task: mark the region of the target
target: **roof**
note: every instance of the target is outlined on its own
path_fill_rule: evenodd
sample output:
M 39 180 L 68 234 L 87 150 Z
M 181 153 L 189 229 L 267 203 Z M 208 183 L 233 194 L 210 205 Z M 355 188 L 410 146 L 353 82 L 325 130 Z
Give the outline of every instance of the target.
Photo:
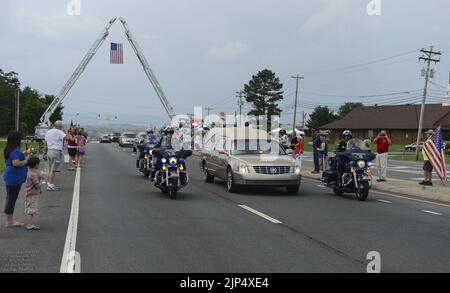
M 342 119 L 333 122 L 323 126 L 320 128 L 327 129 L 352 129 L 356 130 L 361 129 L 373 129 L 400 130 L 417 129 L 421 110 L 421 105 L 415 105 L 378 106 L 364 106 L 355 109 Z M 425 110 L 423 128 L 428 129 L 438 127 L 437 123 L 448 114 L 450 113 L 450 106 L 443 106 L 440 104 L 427 104 Z

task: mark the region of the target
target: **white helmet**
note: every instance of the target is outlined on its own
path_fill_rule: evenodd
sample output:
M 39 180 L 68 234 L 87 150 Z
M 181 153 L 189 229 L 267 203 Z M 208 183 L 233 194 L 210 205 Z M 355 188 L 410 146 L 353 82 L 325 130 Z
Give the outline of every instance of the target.
M 345 130 L 342 134 L 343 137 L 345 137 L 349 136 L 351 139 L 353 137 L 352 132 L 349 130 Z

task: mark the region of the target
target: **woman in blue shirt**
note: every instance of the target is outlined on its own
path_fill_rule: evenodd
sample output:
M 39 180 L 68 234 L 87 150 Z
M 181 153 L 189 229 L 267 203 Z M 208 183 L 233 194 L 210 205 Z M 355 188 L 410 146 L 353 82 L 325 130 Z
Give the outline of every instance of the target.
M 7 144 L 4 150 L 5 165 L 5 169 L 3 177 L 6 185 L 7 195 L 4 212 L 6 215 L 6 220 L 5 225 L 7 228 L 12 227 L 20 227 L 25 224 L 15 221 L 13 216 L 16 202 L 22 185 L 26 180 L 27 174 L 27 160 L 26 158 L 27 152 L 22 153 L 20 149 L 22 139 L 22 135 L 18 131 L 13 131 L 8 136 Z

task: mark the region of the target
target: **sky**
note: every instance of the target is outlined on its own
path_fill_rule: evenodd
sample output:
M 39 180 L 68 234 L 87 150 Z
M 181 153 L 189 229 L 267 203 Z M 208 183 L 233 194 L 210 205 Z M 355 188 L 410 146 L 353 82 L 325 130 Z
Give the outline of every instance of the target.
M 284 92 L 282 122 L 292 121 L 294 104 L 295 82 L 290 76 L 299 74 L 305 77 L 300 83 L 298 112 L 310 113 L 316 105 L 327 105 L 334 110 L 345 101 L 386 104 L 401 102 L 418 102 L 424 83 L 421 73 L 424 64 L 418 61 L 421 48 L 433 46 L 442 52 L 441 62 L 435 66 L 435 77 L 431 86 L 431 102 L 436 102 L 447 87 L 450 68 L 450 19 L 448 15 L 450 4 L 448 0 L 229 0 L 98 0 L 94 1 L 80 0 L 80 13 L 67 13 L 68 0 L 0 0 L 0 69 L 17 71 L 23 86 L 30 86 L 45 94 L 57 94 L 112 16 L 125 18 L 170 101 L 177 113 L 192 113 L 194 106 L 213 108 L 212 113 L 223 112 L 231 115 L 238 109 L 235 93 L 260 70 L 267 68 L 275 72 L 284 85 Z M 126 38 L 120 22 L 115 22 L 105 42 L 64 101 L 65 120 L 87 124 L 111 122 L 150 125 L 168 121 L 164 110 Z M 124 43 L 124 65 L 109 65 L 109 42 Z M 367 5 L 372 1 L 381 3 L 380 15 L 368 15 Z M 244 111 L 250 110 L 250 105 L 244 105 Z

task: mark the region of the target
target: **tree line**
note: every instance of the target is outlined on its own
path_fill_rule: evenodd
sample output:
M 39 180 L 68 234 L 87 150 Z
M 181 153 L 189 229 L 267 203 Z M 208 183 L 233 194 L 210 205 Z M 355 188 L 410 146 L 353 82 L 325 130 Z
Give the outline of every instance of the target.
M 279 102 L 283 100 L 283 85 L 275 73 L 268 69 L 264 69 L 256 74 L 252 78 L 244 87 L 243 93 L 247 103 L 251 104 L 252 108 L 248 115 L 262 116 L 266 116 L 270 123 L 270 116 L 275 115 L 279 115 L 283 112 L 279 107 Z M 336 113 L 327 106 L 317 106 L 310 115 L 305 125 L 310 129 L 317 129 L 322 126 L 337 120 L 341 119 L 356 108 L 363 106 L 363 104 L 358 102 L 347 102 L 342 104 Z
M 52 95 L 43 95 L 38 91 L 28 86 L 21 88 L 21 84 L 17 73 L 13 71 L 5 72 L 0 68 L 0 136 L 6 136 L 10 131 L 15 129 L 16 105 L 16 91 L 19 90 L 20 96 L 20 108 L 19 131 L 24 134 L 34 134 L 34 130 L 38 123 L 41 116 L 48 107 L 55 97 Z M 62 120 L 63 112 L 63 107 L 59 106 L 49 120 L 53 122 L 57 120 Z

